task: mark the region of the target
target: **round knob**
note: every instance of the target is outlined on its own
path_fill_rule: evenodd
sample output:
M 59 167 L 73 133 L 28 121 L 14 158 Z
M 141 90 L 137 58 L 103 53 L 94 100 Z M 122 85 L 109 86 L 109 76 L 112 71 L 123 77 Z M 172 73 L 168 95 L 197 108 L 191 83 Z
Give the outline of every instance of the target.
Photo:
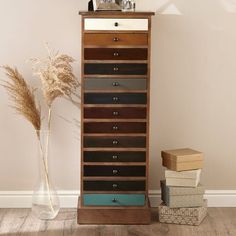
M 113 170 L 112 173 L 114 174 L 118 174 L 118 170 Z
M 112 143 L 113 145 L 117 145 L 118 143 L 118 141 L 117 140 L 113 140 Z
M 119 86 L 119 83 L 118 82 L 114 82 L 113 81 L 112 86 L 117 87 L 115 86 Z
M 114 71 L 119 71 L 119 68 L 118 67 L 114 67 L 113 70 Z
M 113 203 L 117 202 L 117 199 L 116 198 L 113 198 L 112 202 L 115 202 Z
M 118 42 L 119 40 L 120 39 L 116 37 L 114 38 L 113 39 L 114 42 Z
M 117 184 L 113 184 L 112 186 L 113 188 L 117 188 L 119 186 Z
M 119 55 L 119 53 L 118 52 L 114 52 L 113 56 L 114 55 L 116 57 L 120 56 Z
M 118 156 L 117 155 L 113 155 L 112 158 L 113 160 L 117 160 L 118 158 Z
M 118 130 L 118 126 L 113 126 L 112 129 L 114 130 Z
M 114 101 L 118 101 L 120 99 L 117 97 L 113 97 L 112 100 Z
M 119 115 L 119 112 L 115 111 L 114 110 L 112 114 L 115 116 Z
M 119 23 L 117 22 L 115 22 L 114 26 L 117 27 L 119 26 Z

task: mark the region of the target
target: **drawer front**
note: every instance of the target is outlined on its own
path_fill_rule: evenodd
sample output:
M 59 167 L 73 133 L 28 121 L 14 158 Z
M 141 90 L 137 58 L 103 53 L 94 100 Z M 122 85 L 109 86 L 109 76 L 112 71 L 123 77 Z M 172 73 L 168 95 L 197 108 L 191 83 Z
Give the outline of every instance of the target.
M 84 103 L 87 104 L 146 104 L 147 102 L 147 97 L 146 93 L 85 93 L 84 96 Z
M 145 191 L 145 186 L 146 188 L 145 181 L 89 181 L 87 180 L 83 182 L 83 185 L 84 191 Z
M 96 63 L 85 63 L 84 66 L 84 74 L 87 75 L 147 75 L 147 64 L 140 63 L 134 64 L 135 63 L 130 64 L 120 63 L 116 64 L 112 63 L 100 63 L 102 64 Z
M 88 122 L 84 123 L 84 133 L 146 133 L 146 122 L 98 122 Z
M 93 119 L 91 118 L 110 119 L 144 119 L 147 117 L 146 108 L 144 107 L 129 107 L 119 108 L 115 107 L 103 108 L 91 107 L 93 108 L 87 107 L 85 108 L 84 109 L 84 118 Z
M 88 78 L 84 80 L 84 86 L 85 90 L 100 90 L 98 89 L 105 90 L 146 90 L 147 88 L 146 79 L 118 79 L 108 78 L 104 79 L 98 78 Z
M 92 166 L 88 165 L 90 166 L 84 166 L 84 176 L 118 176 L 122 177 L 127 176 L 144 177 L 146 174 L 146 167 L 144 166 Z
M 108 30 L 117 31 L 148 31 L 148 19 L 130 19 L 114 18 L 116 19 L 110 18 L 88 18 L 84 20 L 84 30 L 95 30 L 95 31 L 99 30 L 110 31 Z
M 144 34 L 134 33 L 130 34 L 114 33 L 105 34 L 99 33 L 100 34 L 89 33 L 85 33 L 84 36 L 84 45 L 87 46 L 127 46 L 131 45 L 134 46 L 147 46 L 148 44 L 148 34 Z
M 108 48 L 85 48 L 84 51 L 84 59 L 87 60 L 147 60 L 148 56 L 147 49 L 143 48 L 138 48 L 122 49 L 116 48 L 118 49 Z
M 146 146 L 146 138 L 144 137 L 118 137 L 120 136 L 114 137 L 91 137 L 85 136 L 84 139 L 84 147 L 87 148 L 97 147 L 101 147 L 120 148 L 118 147 L 129 148 L 136 148 L 134 147 L 141 148 L 145 148 Z
M 145 195 L 143 194 L 84 194 L 83 197 L 83 202 L 85 206 L 141 206 L 145 205 Z
M 84 151 L 83 156 L 84 154 L 84 162 L 145 162 L 146 160 L 146 152 L 117 152 L 91 151 Z

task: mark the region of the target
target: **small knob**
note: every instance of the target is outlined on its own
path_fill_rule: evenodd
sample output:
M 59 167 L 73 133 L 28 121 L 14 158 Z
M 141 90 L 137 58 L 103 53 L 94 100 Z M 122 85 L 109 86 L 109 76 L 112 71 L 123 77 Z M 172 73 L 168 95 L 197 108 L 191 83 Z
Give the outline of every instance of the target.
M 119 83 L 118 82 L 114 82 L 113 81 L 112 86 L 117 87 L 115 86 L 119 86 Z
M 113 56 L 114 55 L 116 57 L 120 56 L 119 55 L 119 53 L 118 52 L 114 52 Z
M 117 97 L 113 97 L 112 100 L 114 101 L 118 101 L 120 99 Z
M 117 202 L 117 199 L 115 198 L 113 198 L 112 202 L 115 203 Z
M 113 39 L 114 42 L 118 42 L 119 40 L 120 39 L 116 37 L 114 38 Z
M 118 141 L 117 140 L 113 140 L 112 144 L 115 145 L 119 144 L 118 143 Z
M 112 173 L 115 174 L 113 175 L 118 174 L 118 170 L 113 170 Z
M 117 184 L 113 184 L 112 186 L 113 188 L 117 188 L 119 186 Z
M 113 126 L 112 129 L 114 130 L 118 130 L 118 126 Z
M 113 155 L 112 158 L 113 160 L 117 160 L 118 158 L 118 156 L 117 155 Z
M 117 22 L 115 22 L 114 26 L 117 27 L 119 26 L 119 23 Z
M 118 116 L 119 114 L 119 112 L 115 111 L 114 110 L 112 114 L 115 116 Z
M 119 68 L 118 67 L 114 67 L 113 70 L 114 71 L 119 71 Z

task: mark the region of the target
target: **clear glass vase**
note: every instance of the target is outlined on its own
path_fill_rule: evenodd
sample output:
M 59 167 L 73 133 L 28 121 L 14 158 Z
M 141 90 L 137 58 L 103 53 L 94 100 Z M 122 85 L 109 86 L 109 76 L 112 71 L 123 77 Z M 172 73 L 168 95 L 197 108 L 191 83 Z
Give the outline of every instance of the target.
M 60 208 L 60 204 L 58 195 L 56 190 L 53 185 L 50 175 L 49 167 L 48 165 L 50 157 L 50 143 L 51 136 L 49 131 L 35 131 L 38 139 L 38 163 L 39 175 L 37 183 L 33 193 L 32 200 L 32 211 L 39 219 L 46 220 L 54 219 L 58 213 Z

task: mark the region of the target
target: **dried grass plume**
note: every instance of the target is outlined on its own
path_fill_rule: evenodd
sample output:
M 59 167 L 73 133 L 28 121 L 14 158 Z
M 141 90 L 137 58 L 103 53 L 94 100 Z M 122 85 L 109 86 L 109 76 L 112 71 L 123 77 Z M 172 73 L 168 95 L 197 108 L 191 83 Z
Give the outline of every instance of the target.
M 35 90 L 29 87 L 26 82 L 22 75 L 18 72 L 17 68 L 12 68 L 8 66 L 3 66 L 2 68 L 4 69 L 6 74 L 9 79 L 9 81 L 3 81 L 2 87 L 6 88 L 6 89 L 10 97 L 14 104 L 14 105 L 11 106 L 17 111 L 17 113 L 25 117 L 33 126 L 38 133 L 36 134 L 39 135 L 39 132 L 38 132 L 41 128 L 41 114 L 40 107 L 37 107 L 35 99 L 34 92 Z

